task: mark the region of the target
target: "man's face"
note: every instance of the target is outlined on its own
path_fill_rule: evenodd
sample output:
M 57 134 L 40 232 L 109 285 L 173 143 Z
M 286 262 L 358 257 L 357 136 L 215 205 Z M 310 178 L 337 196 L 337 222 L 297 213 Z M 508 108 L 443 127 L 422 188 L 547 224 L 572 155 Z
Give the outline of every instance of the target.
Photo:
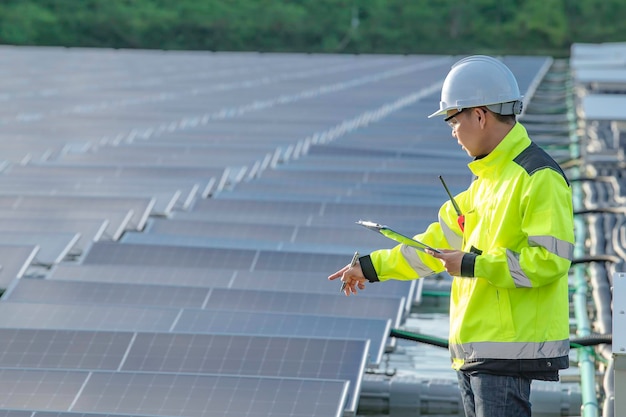
M 452 129 L 452 136 L 456 138 L 458 143 L 470 156 L 475 157 L 486 154 L 483 148 L 482 138 L 483 130 L 481 127 L 481 120 L 487 117 L 486 111 L 481 108 L 467 108 L 460 111 L 456 109 L 450 110 L 447 113 L 446 121 Z

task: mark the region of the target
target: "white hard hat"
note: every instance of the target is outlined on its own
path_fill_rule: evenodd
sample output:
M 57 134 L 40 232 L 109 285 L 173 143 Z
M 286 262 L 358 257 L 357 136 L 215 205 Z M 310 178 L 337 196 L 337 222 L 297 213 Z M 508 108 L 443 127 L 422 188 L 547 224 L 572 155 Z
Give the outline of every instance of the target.
M 492 57 L 481 55 L 467 57 L 455 63 L 446 77 L 441 92 L 440 109 L 427 117 L 445 115 L 449 110 L 485 106 L 494 112 L 505 115 L 520 114 L 522 109 L 522 97 L 515 77 L 508 67 L 500 61 Z

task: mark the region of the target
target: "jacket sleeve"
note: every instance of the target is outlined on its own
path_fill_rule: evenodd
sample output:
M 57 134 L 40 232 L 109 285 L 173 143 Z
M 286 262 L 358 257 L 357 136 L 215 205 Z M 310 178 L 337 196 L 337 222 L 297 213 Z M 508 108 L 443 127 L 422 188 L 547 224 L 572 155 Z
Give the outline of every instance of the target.
M 520 230 L 522 238 L 517 247 L 496 247 L 474 258 L 474 274 L 478 277 L 484 277 L 495 286 L 507 288 L 529 288 L 547 285 L 567 275 L 573 255 L 574 240 L 572 198 L 571 190 L 562 176 L 550 169 L 545 169 L 530 176 L 530 184 L 520 196 L 521 218 Z
M 372 252 L 367 258 L 361 261 L 365 276 L 371 281 L 384 281 L 389 279 L 408 280 L 424 277 L 444 271 L 442 263 L 437 259 L 412 247 L 401 244 L 389 249 L 383 249 Z M 413 237 L 431 247 L 450 249 L 454 247 L 448 240 L 449 237 L 456 236 L 450 240 L 455 240 L 454 245 L 460 242 L 460 236 L 454 232 L 456 221 L 456 215 L 451 204 L 448 202 L 439 209 L 439 221 L 429 225 L 426 231 Z

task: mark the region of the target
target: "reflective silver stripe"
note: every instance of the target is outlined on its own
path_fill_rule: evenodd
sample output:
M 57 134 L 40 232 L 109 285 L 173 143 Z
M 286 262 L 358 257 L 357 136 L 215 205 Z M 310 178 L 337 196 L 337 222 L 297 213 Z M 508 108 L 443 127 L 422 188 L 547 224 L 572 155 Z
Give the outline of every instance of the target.
M 528 241 L 530 246 L 539 246 L 544 248 L 551 253 L 556 255 L 562 258 L 567 259 L 571 261 L 573 258 L 574 245 L 569 242 L 561 240 L 551 236 L 529 236 Z
M 457 235 L 443 220 L 439 215 L 438 221 L 445 237 L 448 243 L 453 249 L 460 250 L 462 249 L 462 236 Z
M 519 259 L 519 254 L 508 249 L 506 251 L 507 258 L 507 262 L 509 269 L 511 275 L 514 281 L 515 287 L 532 287 L 532 284 L 530 280 L 523 271 L 520 264 Z
M 402 244 L 400 249 L 402 254 L 405 259 L 409 264 L 417 273 L 419 277 L 423 277 L 434 273 L 434 271 L 423 264 L 423 263 L 419 257 L 415 248 Z
M 567 356 L 569 352 L 569 339 L 564 340 L 540 342 L 479 342 L 459 344 L 450 344 L 449 347 L 453 358 L 457 358 L 465 360 L 488 359 L 529 359 L 552 358 L 556 357 Z

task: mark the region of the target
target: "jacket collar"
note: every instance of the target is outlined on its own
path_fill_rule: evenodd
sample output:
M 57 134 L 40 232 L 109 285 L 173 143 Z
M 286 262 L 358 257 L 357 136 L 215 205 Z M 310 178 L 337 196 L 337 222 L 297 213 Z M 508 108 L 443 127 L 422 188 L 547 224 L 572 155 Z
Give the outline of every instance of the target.
M 478 177 L 484 177 L 498 175 L 502 168 L 507 162 L 512 160 L 524 149 L 529 146 L 531 142 L 524 126 L 517 122 L 511 130 L 491 153 L 479 159 L 476 159 L 469 163 L 468 166 L 472 173 Z

